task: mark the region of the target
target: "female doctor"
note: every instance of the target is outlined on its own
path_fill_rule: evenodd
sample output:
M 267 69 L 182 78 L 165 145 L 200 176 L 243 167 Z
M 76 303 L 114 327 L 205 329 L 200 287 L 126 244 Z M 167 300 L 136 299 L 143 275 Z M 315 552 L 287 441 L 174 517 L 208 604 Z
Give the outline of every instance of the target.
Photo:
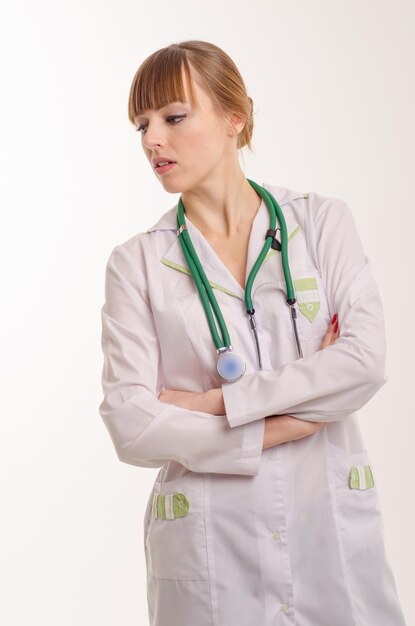
M 105 302 L 102 308 L 103 399 L 99 409 L 120 461 L 142 467 L 160 468 L 147 502 L 143 531 L 147 574 L 148 613 L 151 626 L 401 626 L 405 623 L 385 547 L 382 517 L 374 469 L 363 440 L 356 412 L 386 383 L 384 322 L 381 300 L 348 205 L 342 200 L 246 179 L 238 160 L 240 148 L 250 145 L 253 126 L 252 103 L 236 65 L 222 49 L 208 42 L 192 40 L 170 45 L 148 56 L 134 75 L 129 98 L 129 118 L 141 135 L 141 145 L 155 175 L 167 192 L 180 194 L 179 200 L 152 227 L 113 247 L 106 267 Z

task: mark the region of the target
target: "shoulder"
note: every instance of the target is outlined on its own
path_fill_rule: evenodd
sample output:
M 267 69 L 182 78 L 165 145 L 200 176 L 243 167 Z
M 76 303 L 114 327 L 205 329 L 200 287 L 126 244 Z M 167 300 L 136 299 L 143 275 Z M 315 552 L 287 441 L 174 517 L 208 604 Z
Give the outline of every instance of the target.
M 118 266 L 130 260 L 138 261 L 142 255 L 146 246 L 146 232 L 144 231 L 135 234 L 126 240 L 118 243 L 114 245 L 110 252 L 109 261 L 116 263 Z
M 341 198 L 327 195 L 314 191 L 301 191 L 285 187 L 270 183 L 263 183 L 264 188 L 268 190 L 272 193 L 284 212 L 291 216 L 293 220 L 305 227 L 309 224 L 314 224 L 324 215 L 330 211 L 330 217 L 334 217 L 344 214 L 351 214 L 349 207 L 346 201 Z
M 126 281 L 136 288 L 141 289 L 145 288 L 147 281 L 147 277 L 151 271 L 149 267 L 152 258 L 158 258 L 149 240 L 149 236 L 146 231 L 135 234 L 127 239 L 116 244 L 111 249 L 107 260 L 106 271 L 107 275 L 111 275 L 116 276 L 118 280 Z
M 142 282 L 146 282 L 146 277 L 150 275 L 153 268 L 158 265 L 158 261 L 165 251 L 166 246 L 169 247 L 174 241 L 176 237 L 176 214 L 177 204 L 161 215 L 153 226 L 150 226 L 147 230 L 136 233 L 127 239 L 116 244 L 110 251 L 107 263 L 107 270 L 112 270 L 119 273 L 119 275 L 134 283 L 138 280 Z

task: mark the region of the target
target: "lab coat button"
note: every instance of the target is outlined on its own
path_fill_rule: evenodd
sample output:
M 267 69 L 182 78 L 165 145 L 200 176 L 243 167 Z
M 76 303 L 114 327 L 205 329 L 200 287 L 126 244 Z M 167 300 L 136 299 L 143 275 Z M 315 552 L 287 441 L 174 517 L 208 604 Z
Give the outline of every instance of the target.
M 281 611 L 285 612 L 283 613 L 288 613 L 289 608 L 287 604 L 282 604 L 280 607 Z
M 312 304 L 307 304 L 307 308 L 308 310 L 312 310 L 314 309 L 314 305 Z
M 276 531 L 274 532 L 273 533 L 273 538 L 276 540 L 280 540 L 280 532 Z

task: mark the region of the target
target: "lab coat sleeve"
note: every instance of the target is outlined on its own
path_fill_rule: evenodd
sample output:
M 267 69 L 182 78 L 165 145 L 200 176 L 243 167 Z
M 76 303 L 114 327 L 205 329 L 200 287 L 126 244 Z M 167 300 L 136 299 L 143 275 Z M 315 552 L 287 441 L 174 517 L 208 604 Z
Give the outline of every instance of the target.
M 125 270 L 133 262 L 120 244 L 113 249 L 107 263 L 105 277 L 105 302 L 101 309 L 102 331 L 101 342 L 104 359 L 101 379 L 104 396 L 99 408 L 99 412 L 107 428 L 120 461 L 136 466 L 151 467 L 160 467 L 168 460 L 175 460 L 192 471 L 249 475 L 254 475 L 258 472 L 262 452 L 265 420 L 231 429 L 225 415 L 214 415 L 206 412 L 189 410 L 159 400 L 157 392 L 160 348 L 146 286 L 146 279 L 139 266 L 133 269 L 135 275 L 140 278 L 132 285 Z
M 364 252 L 351 211 L 345 201 L 325 197 L 316 210 L 309 209 L 311 231 L 307 235 L 309 245 L 315 245 L 316 260 L 326 291 L 330 311 L 338 313 L 339 327 L 339 338 L 331 345 L 295 361 L 287 363 L 277 369 L 248 373 L 234 383 L 225 383 L 221 385 L 226 414 L 231 427 L 240 426 L 267 416 L 287 414 L 304 420 L 329 422 L 344 419 L 365 405 L 387 380 L 385 369 L 386 348 L 383 309 L 378 289 L 370 271 L 370 262 Z

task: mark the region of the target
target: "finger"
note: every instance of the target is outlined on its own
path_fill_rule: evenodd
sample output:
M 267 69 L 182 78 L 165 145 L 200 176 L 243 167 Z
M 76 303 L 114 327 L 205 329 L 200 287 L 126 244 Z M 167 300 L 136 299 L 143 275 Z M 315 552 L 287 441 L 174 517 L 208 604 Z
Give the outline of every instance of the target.
M 338 339 L 339 335 L 339 330 L 338 323 L 336 320 L 335 328 L 334 326 L 332 337 L 332 343 L 333 343 Z
M 338 318 L 336 318 L 336 320 L 334 323 L 329 325 L 333 327 L 332 329 L 332 332 L 331 343 L 334 343 L 339 336 L 339 329 Z
M 330 339 L 326 334 L 324 338 L 323 339 L 320 349 L 322 350 L 328 346 L 329 344 L 330 346 Z
M 329 326 L 329 330 L 326 333 L 324 337 L 321 345 L 321 349 L 323 349 L 329 345 L 331 344 L 332 340 L 333 333 L 333 329 Z
M 336 313 L 332 318 L 330 323 L 329 324 L 328 329 L 331 330 L 335 330 L 337 325 L 338 325 L 338 317 Z
M 330 345 L 334 345 L 337 339 L 338 339 L 338 335 L 333 334 L 330 342 Z

